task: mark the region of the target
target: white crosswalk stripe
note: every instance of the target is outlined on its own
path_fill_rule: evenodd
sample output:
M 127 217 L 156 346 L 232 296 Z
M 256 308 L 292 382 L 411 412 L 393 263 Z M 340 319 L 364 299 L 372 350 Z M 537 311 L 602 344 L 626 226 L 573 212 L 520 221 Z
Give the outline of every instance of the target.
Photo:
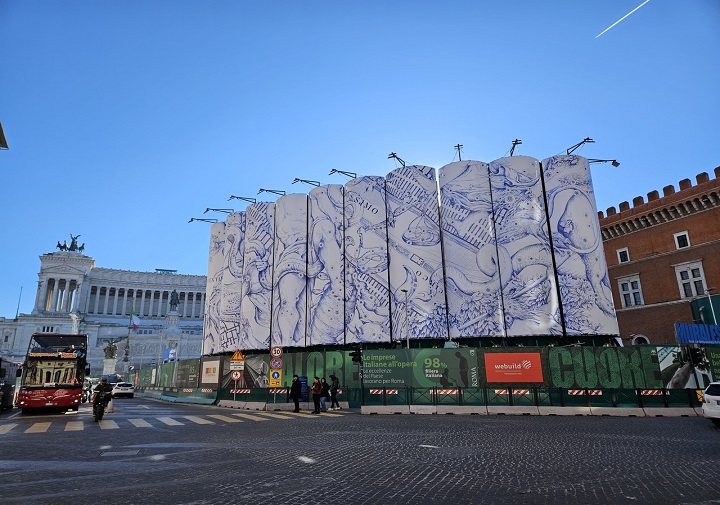
M 167 425 L 172 426 L 182 426 L 185 424 L 168 417 L 159 417 L 157 419 Z
M 89 430 L 96 426 L 103 430 L 126 429 L 130 427 L 137 428 L 151 428 L 156 427 L 160 424 L 167 426 L 186 426 L 189 422 L 199 425 L 222 425 L 222 423 L 241 423 L 247 420 L 258 421 L 286 420 L 297 419 L 317 419 L 325 417 L 340 417 L 347 413 L 332 412 L 334 413 L 324 412 L 319 415 L 313 415 L 309 410 L 296 413 L 289 411 L 248 411 L 244 412 L 228 412 L 228 414 L 208 414 L 203 416 L 183 415 L 133 418 L 116 417 L 110 416 L 96 423 L 92 419 L 91 414 L 78 416 L 83 420 L 43 421 L 34 421 L 26 423 L 0 423 L 0 436 L 15 430 L 25 433 L 45 433 L 61 431 L 70 432 Z
M 150 423 L 143 419 L 129 419 L 127 420 L 131 423 L 136 427 L 153 427 Z
M 240 419 L 236 419 L 228 416 L 216 414 L 215 414 L 207 416 L 210 417 L 223 421 L 231 423 L 244 422 L 244 421 Z

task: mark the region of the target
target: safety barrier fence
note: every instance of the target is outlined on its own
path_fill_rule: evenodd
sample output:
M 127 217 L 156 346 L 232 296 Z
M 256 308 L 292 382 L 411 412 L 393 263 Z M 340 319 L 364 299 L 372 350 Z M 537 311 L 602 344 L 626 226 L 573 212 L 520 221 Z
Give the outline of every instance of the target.
M 702 404 L 701 390 L 691 389 L 583 389 L 502 387 L 474 388 L 426 388 L 401 386 L 393 388 L 342 388 L 338 393 L 338 400 L 348 402 L 351 407 L 370 406 L 396 406 L 401 405 L 414 406 L 473 406 L 580 407 L 639 408 L 643 409 L 662 408 L 700 408 Z M 269 404 L 290 403 L 289 388 L 189 388 L 148 387 L 135 389 L 139 395 L 180 402 L 215 403 L 222 401 L 255 402 Z M 312 401 L 311 397 L 302 401 Z
M 701 392 L 695 389 L 582 389 L 497 387 L 487 388 L 457 388 L 453 389 L 402 387 L 398 388 L 363 389 L 362 394 L 362 404 L 369 406 L 411 405 L 502 406 L 591 407 L 634 408 L 700 408 L 702 399 Z

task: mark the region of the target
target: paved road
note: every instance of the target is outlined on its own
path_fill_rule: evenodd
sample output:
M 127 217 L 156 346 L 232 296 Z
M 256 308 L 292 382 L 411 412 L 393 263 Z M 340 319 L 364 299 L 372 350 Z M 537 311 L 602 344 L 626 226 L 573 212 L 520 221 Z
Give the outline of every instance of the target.
M 240 411 L 210 406 L 175 404 L 137 398 L 116 400 L 116 411 L 100 423 L 93 423 L 88 406 L 82 406 L 80 412 L 61 415 L 18 416 L 16 412 L 0 414 L 0 501 L 4 504 L 166 504 L 414 504 L 605 504 L 610 503 L 695 504 L 720 504 L 720 430 L 702 418 L 657 418 L 415 415 L 369 416 L 346 410 L 316 416 Z M 101 484 L 97 475 L 107 476 Z

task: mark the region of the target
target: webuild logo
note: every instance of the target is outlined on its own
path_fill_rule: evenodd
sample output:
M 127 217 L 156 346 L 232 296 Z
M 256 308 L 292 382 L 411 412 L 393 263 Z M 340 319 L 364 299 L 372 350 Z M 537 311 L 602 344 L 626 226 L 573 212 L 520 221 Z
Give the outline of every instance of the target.
M 540 353 L 499 353 L 489 352 L 484 354 L 486 378 L 488 383 L 498 382 L 501 383 L 516 382 L 520 383 L 531 382 L 540 383 L 544 382 L 541 361 Z

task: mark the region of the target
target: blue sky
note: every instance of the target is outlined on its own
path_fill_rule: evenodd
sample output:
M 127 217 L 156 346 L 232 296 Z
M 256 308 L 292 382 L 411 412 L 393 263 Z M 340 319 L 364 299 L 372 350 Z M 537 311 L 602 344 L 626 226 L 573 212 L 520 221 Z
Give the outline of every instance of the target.
M 463 159 L 491 161 L 507 154 L 515 137 L 524 142 L 515 152 L 541 159 L 562 152 L 587 136 L 597 141 L 576 152 L 589 158 L 618 159 L 622 166 L 592 165 L 596 196 L 600 210 L 681 180 L 720 165 L 720 64 L 720 0 L 652 0 L 598 39 L 598 34 L 640 4 L 642 0 L 512 1 L 413 0 L 345 2 L 153 0 L 124 2 L 0 0 L 0 45 L 3 57 L 0 84 L 0 118 L 11 149 L 0 152 L 0 220 L 5 241 L 0 261 L 0 317 L 14 318 L 21 290 L 20 313 L 32 311 L 41 254 L 55 251 L 55 244 L 76 234 L 100 267 L 145 271 L 170 268 L 185 274 L 206 275 L 209 224 L 187 221 L 192 217 L 225 217 L 204 211 L 207 207 L 243 209 L 246 205 L 229 195 L 255 197 L 260 187 L 305 193 L 310 187 L 291 183 L 296 178 L 344 184 L 346 177 L 328 174 L 332 168 L 368 175 L 385 175 L 397 166 L 386 155 L 394 151 L 408 163 L 440 167 L 454 160 L 454 144 L 463 144 Z

